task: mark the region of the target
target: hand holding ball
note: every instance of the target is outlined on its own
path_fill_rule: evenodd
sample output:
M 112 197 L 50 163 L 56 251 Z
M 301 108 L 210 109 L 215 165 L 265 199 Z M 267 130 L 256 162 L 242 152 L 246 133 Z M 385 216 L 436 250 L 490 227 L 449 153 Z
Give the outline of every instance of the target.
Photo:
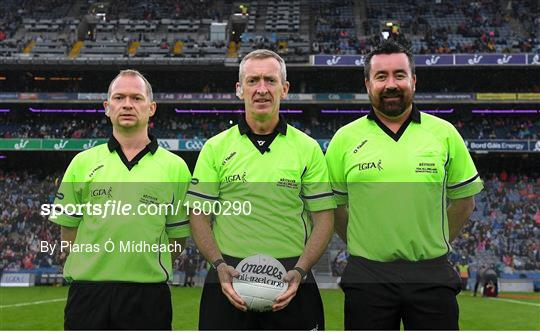
M 286 276 L 287 272 L 283 265 L 276 259 L 266 255 L 259 254 L 245 258 L 239 263 L 235 269 L 241 274 L 233 280 L 233 288 L 237 293 L 246 303 L 249 310 L 260 312 L 268 311 L 272 310 L 272 306 L 276 298 L 287 290 L 288 284 L 282 280 Z

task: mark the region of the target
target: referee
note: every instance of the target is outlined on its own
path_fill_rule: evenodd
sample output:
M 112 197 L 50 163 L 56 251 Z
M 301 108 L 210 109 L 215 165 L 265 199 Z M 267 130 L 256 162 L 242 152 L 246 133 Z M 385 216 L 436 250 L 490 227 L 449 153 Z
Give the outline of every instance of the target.
M 212 265 L 205 282 L 200 305 L 199 328 L 203 330 L 286 329 L 291 330 L 324 329 L 324 318 L 321 298 L 313 276 L 310 270 L 325 250 L 333 232 L 333 211 L 335 203 L 328 179 L 327 167 L 321 150 L 317 142 L 288 124 L 279 114 L 280 100 L 286 97 L 289 88 L 284 60 L 278 55 L 270 50 L 256 50 L 245 56 L 240 64 L 236 95 L 245 102 L 245 114 L 235 126 L 209 139 L 202 148 L 195 168 L 193 180 L 187 195 L 190 203 L 191 230 L 193 238 L 200 251 Z M 263 313 L 248 312 L 244 302 L 232 287 L 231 279 L 239 274 L 234 267 L 244 258 L 259 253 L 269 255 L 279 260 L 289 272 L 284 278 L 288 283 L 288 290 L 276 299 L 271 312 Z M 196 212 L 197 203 L 212 202 L 212 206 L 222 205 L 222 210 Z M 245 207 L 238 214 L 224 212 L 228 204 Z M 215 221 L 211 229 L 211 211 L 214 215 Z
M 408 48 L 393 40 L 385 40 L 365 58 L 365 84 L 372 106 L 369 114 L 341 128 L 331 140 L 326 155 L 332 185 L 338 205 L 335 216 L 336 232 L 347 243 L 350 256 L 341 284 L 345 294 L 345 328 L 355 330 L 399 330 L 401 320 L 406 330 L 458 330 L 458 307 L 456 296 L 460 291 L 460 279 L 447 260 L 451 241 L 456 237 L 474 209 L 474 195 L 480 192 L 483 186 L 466 146 L 455 128 L 446 121 L 419 111 L 412 102 L 415 89 L 414 59 Z
M 64 328 L 68 330 L 137 330 L 141 329 L 162 330 L 171 330 L 172 312 L 170 291 L 167 284 L 172 278 L 172 255 L 178 255 L 189 232 L 188 218 L 182 203 L 190 180 L 190 174 L 186 164 L 181 158 L 158 146 L 157 139 L 148 133 L 149 118 L 154 115 L 156 108 L 150 84 L 139 72 L 132 70 L 123 70 L 111 81 L 108 92 L 108 100 L 104 102 L 106 116 L 112 121 L 113 133 L 107 144 L 96 146 L 75 156 L 65 173 L 62 183 L 56 196 L 55 203 L 66 208 L 64 214 L 49 219 L 61 226 L 61 236 L 63 243 L 71 242 L 71 251 L 64 266 L 64 276 L 70 285 L 65 311 Z M 181 208 L 155 212 L 150 206 L 168 203 Z M 68 205 L 87 205 L 81 214 L 68 212 Z M 120 214 L 130 204 L 134 210 Z

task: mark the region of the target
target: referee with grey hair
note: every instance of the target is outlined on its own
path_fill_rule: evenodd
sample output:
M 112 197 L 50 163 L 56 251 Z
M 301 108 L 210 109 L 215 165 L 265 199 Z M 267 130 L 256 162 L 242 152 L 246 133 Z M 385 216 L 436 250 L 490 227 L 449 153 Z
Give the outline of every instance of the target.
M 245 113 L 237 125 L 209 139 L 203 147 L 196 164 L 193 180 L 187 195 L 190 205 L 194 202 L 218 204 L 222 202 L 248 202 L 252 207 L 248 214 L 230 215 L 215 213 L 215 222 L 211 227 L 211 213 L 194 213 L 193 206 L 190 214 L 192 236 L 200 251 L 212 265 L 205 282 L 200 305 L 199 326 L 200 330 L 257 330 L 261 329 L 280 330 L 299 330 L 324 329 L 324 317 L 322 301 L 311 270 L 326 248 L 333 232 L 333 211 L 335 204 L 329 183 L 327 169 L 323 154 L 317 142 L 287 123 L 279 113 L 280 100 L 286 97 L 289 89 L 284 61 L 280 56 L 270 50 L 256 50 L 245 56 L 239 67 L 239 80 L 236 86 L 237 96 L 245 102 Z M 288 283 L 288 289 L 274 301 L 271 312 L 258 313 L 247 310 L 246 302 L 232 288 L 232 279 L 240 274 L 234 269 L 241 260 L 259 253 L 277 258 L 288 272 L 282 280 Z

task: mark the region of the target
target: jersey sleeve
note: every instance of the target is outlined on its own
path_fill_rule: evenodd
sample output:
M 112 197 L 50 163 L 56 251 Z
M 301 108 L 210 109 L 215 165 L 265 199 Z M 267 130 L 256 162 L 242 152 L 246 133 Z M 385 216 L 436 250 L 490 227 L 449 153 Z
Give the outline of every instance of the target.
M 169 238 L 181 238 L 190 236 L 189 218 L 187 214 L 187 210 L 185 203 L 186 195 L 191 178 L 190 172 L 187 166 L 181 159 L 177 167 L 175 165 L 175 182 L 173 183 L 174 191 L 172 202 L 174 208 L 171 214 L 167 214 L 166 219 L 166 232 Z
M 348 203 L 348 192 L 347 183 L 345 177 L 343 156 L 343 152 L 339 143 L 338 132 L 332 139 L 326 151 L 326 161 L 328 168 L 330 182 L 335 198 L 337 205 L 344 205 Z
M 475 195 L 483 189 L 483 185 L 470 154 L 462 138 L 454 127 L 452 126 L 448 140 L 449 148 L 449 152 L 448 163 L 446 167 L 448 178 L 446 186 L 448 199 L 456 199 L 468 197 Z
M 319 211 L 337 208 L 333 195 L 329 181 L 327 166 L 322 152 L 319 145 L 314 140 L 313 144 L 311 156 L 302 176 L 302 181 L 301 196 L 306 206 L 307 210 L 312 211 Z
M 191 182 L 189 186 L 186 199 L 191 208 L 194 201 L 199 201 L 201 202 L 206 201 L 214 201 L 219 199 L 219 175 L 216 163 L 215 164 L 216 157 L 210 141 L 207 141 L 201 150 L 195 168 Z
M 49 220 L 59 225 L 69 227 L 78 227 L 83 217 L 83 216 L 75 207 L 80 206 L 82 199 L 82 190 L 81 181 L 77 174 L 80 170 L 79 160 L 76 156 L 69 165 L 64 175 L 61 183 L 55 196 L 54 204 L 51 206 L 51 210 L 49 216 Z

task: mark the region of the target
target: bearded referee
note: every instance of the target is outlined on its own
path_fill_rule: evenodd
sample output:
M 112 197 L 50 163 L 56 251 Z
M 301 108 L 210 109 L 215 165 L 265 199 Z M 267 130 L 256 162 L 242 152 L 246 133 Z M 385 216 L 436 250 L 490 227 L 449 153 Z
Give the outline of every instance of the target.
M 339 129 L 329 144 L 326 155 L 331 180 L 338 206 L 336 210 L 336 231 L 347 244 L 350 255 L 341 283 L 345 296 L 345 330 L 399 330 L 401 321 L 407 330 L 458 330 L 459 311 L 456 296 L 460 291 L 460 279 L 446 258 L 451 249 L 450 243 L 456 237 L 474 209 L 474 195 L 480 192 L 483 186 L 471 157 L 457 130 L 449 122 L 419 111 L 413 103 L 416 79 L 413 56 L 408 48 L 393 40 L 385 40 L 366 57 L 364 70 L 366 87 L 372 106 L 369 114 Z
M 285 119 L 279 115 L 280 100 L 286 97 L 289 89 L 285 63 L 279 55 L 269 50 L 257 50 L 246 55 L 240 64 L 236 95 L 244 101 L 245 111 L 238 124 L 208 140 L 203 147 L 196 164 L 193 180 L 187 195 L 190 204 L 191 230 L 193 238 L 200 251 L 212 265 L 205 282 L 200 305 L 199 326 L 200 330 L 255 330 L 262 329 L 279 330 L 283 329 L 296 330 L 324 329 L 324 316 L 321 298 L 313 276 L 310 270 L 325 250 L 333 232 L 333 211 L 335 204 L 329 183 L 327 169 L 321 149 L 317 142 L 302 132 L 287 124 Z M 242 259 L 259 253 L 271 256 L 279 260 L 288 271 L 284 279 L 288 282 L 288 290 L 276 299 L 271 312 L 259 313 L 249 312 L 243 300 L 233 289 L 231 281 L 239 273 L 234 268 Z M 250 205 L 251 209 L 245 209 L 238 214 L 215 211 L 196 211 L 196 202 L 211 202 L 212 206 L 234 204 Z M 213 212 L 215 219 L 212 229 L 210 220 Z
M 110 83 L 107 99 L 104 103 L 106 114 L 113 126 L 113 132 L 107 144 L 100 145 L 76 155 L 66 171 L 54 203 L 63 206 L 89 206 L 81 213 L 63 213 L 49 219 L 61 226 L 62 241 L 71 243 L 72 247 L 64 267 L 64 277 L 70 284 L 65 312 L 64 324 L 65 330 L 171 330 L 172 315 L 171 296 L 167 282 L 172 278 L 172 255 L 178 255 L 189 232 L 188 218 L 182 203 L 190 180 L 190 174 L 186 164 L 180 157 L 158 146 L 157 139 L 148 133 L 149 118 L 154 115 L 156 109 L 151 86 L 143 75 L 133 70 L 123 70 Z M 167 204 L 179 208 L 161 211 L 151 214 L 151 205 Z M 129 205 L 134 209 L 129 211 L 124 209 Z M 128 211 L 120 214 L 113 211 Z

